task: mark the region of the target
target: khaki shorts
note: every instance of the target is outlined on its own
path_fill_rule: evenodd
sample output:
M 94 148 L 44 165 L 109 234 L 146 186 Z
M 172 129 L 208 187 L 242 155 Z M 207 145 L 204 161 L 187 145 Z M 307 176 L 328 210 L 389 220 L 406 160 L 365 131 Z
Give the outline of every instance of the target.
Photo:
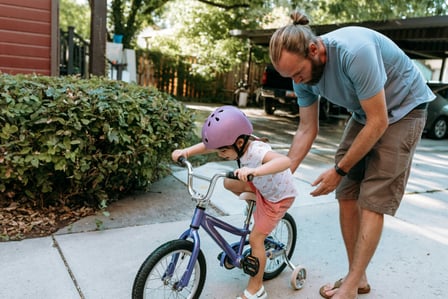
M 336 190 L 336 198 L 339 200 L 358 200 L 358 205 L 362 208 L 383 214 L 395 215 L 402 199 L 409 176 L 413 156 L 418 143 L 421 137 L 426 118 L 426 109 L 415 109 L 399 121 L 390 125 L 380 139 L 363 159 L 355 165 L 341 181 Z M 363 127 L 363 125 L 350 118 L 346 127 L 339 147 L 335 157 L 335 163 L 339 162 L 348 150 L 353 141 Z

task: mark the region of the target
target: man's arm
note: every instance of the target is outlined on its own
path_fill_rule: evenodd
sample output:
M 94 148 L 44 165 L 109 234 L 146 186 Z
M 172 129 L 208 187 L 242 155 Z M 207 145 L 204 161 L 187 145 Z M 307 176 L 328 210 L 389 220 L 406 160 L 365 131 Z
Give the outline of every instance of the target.
M 360 101 L 362 107 L 366 115 L 366 124 L 355 139 L 346 154 L 338 163 L 338 167 L 344 171 L 347 172 L 371 150 L 387 129 L 388 125 L 388 116 L 384 89 L 383 89 L 374 96 L 368 99 Z
M 319 127 L 319 109 L 319 101 L 317 101 L 310 106 L 304 107 L 300 107 L 299 123 L 298 128 L 293 139 L 292 144 L 288 153 L 288 156 L 291 160 L 291 172 L 294 173 L 309 151 L 318 133 Z
M 361 101 L 361 105 L 366 114 L 366 124 L 360 131 L 354 140 L 347 152 L 337 165 L 341 170 L 347 173 L 350 169 L 368 153 L 378 141 L 384 133 L 388 126 L 388 117 L 384 89 L 383 89 L 373 97 Z M 313 196 L 325 195 L 335 190 L 342 177 L 337 173 L 334 167 L 332 167 L 320 175 L 311 185 L 318 187 L 310 193 Z

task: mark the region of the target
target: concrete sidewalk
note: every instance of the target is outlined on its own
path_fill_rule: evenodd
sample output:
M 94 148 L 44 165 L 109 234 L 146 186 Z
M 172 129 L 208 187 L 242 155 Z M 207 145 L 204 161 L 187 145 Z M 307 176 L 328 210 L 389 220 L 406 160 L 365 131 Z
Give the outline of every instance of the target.
M 0 298 L 11 299 L 68 299 L 75 298 L 98 299 L 129 299 L 134 278 L 141 264 L 151 251 L 166 241 L 177 238 L 188 226 L 194 204 L 190 200 L 183 182 L 185 174 L 183 169 L 173 166 L 173 175 L 155 183 L 150 193 L 138 195 L 113 204 L 109 209 L 110 217 L 99 215 L 87 217 L 49 237 L 0 243 Z M 446 298 L 445 286 L 448 279 L 448 190 L 448 148 L 444 145 L 436 159 L 429 161 L 423 147 L 419 148 L 415 157 L 413 170 L 403 203 L 396 217 L 386 217 L 382 240 L 368 270 L 369 281 L 372 287 L 372 292 L 359 298 L 416 299 Z M 278 278 L 264 283 L 270 298 L 320 298 L 318 290 L 321 285 L 337 280 L 347 272 L 347 265 L 338 223 L 338 209 L 333 194 L 318 198 L 309 197 L 310 183 L 322 170 L 332 165 L 326 156 L 310 154 L 297 173 L 295 181 L 300 194 L 290 212 L 295 218 L 298 228 L 298 240 L 292 261 L 305 267 L 309 275 L 302 291 L 294 291 L 289 286 L 291 271 L 288 267 Z M 207 262 L 208 274 L 201 298 L 234 298 L 246 287 L 247 277 L 239 269 L 228 270 L 220 267 L 216 257 L 220 250 L 203 234 L 202 243 Z M 241 223 L 244 204 L 235 199 L 220 186 L 215 190 L 211 212 L 236 224 Z M 206 175 L 233 169 L 233 162 L 207 163 L 196 170 Z M 103 231 L 97 231 L 99 220 L 102 224 Z

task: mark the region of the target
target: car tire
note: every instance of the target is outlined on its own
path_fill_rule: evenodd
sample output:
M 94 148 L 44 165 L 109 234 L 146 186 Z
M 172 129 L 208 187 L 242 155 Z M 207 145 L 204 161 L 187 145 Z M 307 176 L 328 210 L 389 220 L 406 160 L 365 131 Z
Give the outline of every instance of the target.
M 447 134 L 448 126 L 448 122 L 447 118 L 443 117 L 439 117 L 433 124 L 428 132 L 428 137 L 439 140 L 444 138 Z
M 323 98 L 322 98 L 320 99 L 319 100 L 319 107 L 320 105 L 319 118 L 321 120 L 328 120 L 330 116 L 330 102 L 327 100 Z
M 263 101 L 264 110 L 266 114 L 270 115 L 274 114 L 274 112 L 276 109 L 273 99 L 269 98 L 262 97 Z

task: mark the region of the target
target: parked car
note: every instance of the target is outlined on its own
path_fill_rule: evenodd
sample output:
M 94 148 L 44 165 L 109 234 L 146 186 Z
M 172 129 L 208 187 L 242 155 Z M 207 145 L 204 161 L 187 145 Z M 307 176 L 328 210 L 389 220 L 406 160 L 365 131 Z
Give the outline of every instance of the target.
M 260 99 L 262 102 L 265 113 L 271 116 L 279 107 L 290 111 L 294 113 L 299 113 L 299 108 L 296 96 L 293 90 L 293 82 L 291 78 L 282 77 L 270 63 L 265 68 L 261 80 Z M 330 116 L 334 116 L 339 114 L 343 114 L 346 110 L 336 105 L 331 103 L 324 98 L 319 98 L 320 110 L 319 118 L 322 120 L 327 120 Z
M 428 85 L 435 94 L 436 94 L 437 98 L 428 105 L 428 114 L 426 123 L 424 131 L 427 137 L 434 139 L 442 139 L 448 136 L 448 83 L 440 83 L 428 82 Z
M 264 111 L 271 116 L 277 108 L 286 108 L 294 113 L 298 113 L 299 109 L 297 102 L 297 99 L 293 90 L 293 83 L 291 78 L 287 78 L 283 77 L 277 72 L 273 66 L 269 64 L 266 66 L 261 79 L 261 91 L 260 98 L 263 104 Z

